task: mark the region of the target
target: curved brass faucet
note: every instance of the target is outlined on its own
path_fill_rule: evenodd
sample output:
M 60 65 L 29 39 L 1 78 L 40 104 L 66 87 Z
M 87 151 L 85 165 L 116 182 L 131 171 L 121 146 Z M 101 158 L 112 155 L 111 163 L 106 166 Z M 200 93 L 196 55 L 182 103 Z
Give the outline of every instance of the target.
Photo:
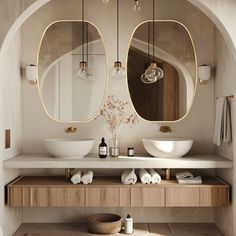
M 77 128 L 75 127 L 69 127 L 65 129 L 65 131 L 67 134 L 71 133 L 75 133 L 77 130 Z
M 163 133 L 167 133 L 171 134 L 172 132 L 172 128 L 169 126 L 161 126 L 159 130 L 159 131 Z

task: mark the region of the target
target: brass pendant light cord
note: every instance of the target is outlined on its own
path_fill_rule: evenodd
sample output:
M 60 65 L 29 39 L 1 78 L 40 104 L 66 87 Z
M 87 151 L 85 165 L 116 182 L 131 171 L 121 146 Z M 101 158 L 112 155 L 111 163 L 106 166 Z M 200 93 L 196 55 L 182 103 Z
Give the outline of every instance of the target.
M 155 0 L 153 0 L 153 64 L 155 61 Z
M 87 27 L 86 28 L 87 32 L 86 36 L 87 42 L 87 49 L 86 53 L 87 59 L 87 65 L 88 67 L 89 59 L 89 55 L 88 57 L 89 53 L 88 51 L 89 49 L 89 45 L 88 47 L 89 41 L 88 36 L 89 38 L 88 29 L 89 24 L 87 21 L 86 25 Z
M 117 0 L 117 23 L 116 21 L 117 25 L 117 61 L 119 61 L 119 0 Z
M 150 22 L 148 22 L 148 65 L 150 62 Z
M 84 0 L 82 0 L 82 61 L 84 61 Z

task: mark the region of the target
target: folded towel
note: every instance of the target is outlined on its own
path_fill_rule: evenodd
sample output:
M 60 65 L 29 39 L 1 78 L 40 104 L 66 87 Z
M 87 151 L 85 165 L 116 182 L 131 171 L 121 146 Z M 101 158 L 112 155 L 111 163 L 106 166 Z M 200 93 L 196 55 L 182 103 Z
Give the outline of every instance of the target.
M 193 174 L 188 171 L 181 171 L 183 172 L 178 172 L 176 175 L 176 176 L 177 181 L 179 179 L 189 179 L 194 178 Z
M 213 143 L 219 146 L 223 143 L 221 142 L 231 142 L 232 140 L 232 135 L 231 120 L 230 109 L 230 105 L 226 97 L 219 97 L 216 102 L 216 108 L 215 127 L 214 132 Z
M 81 179 L 82 183 L 88 185 L 86 184 L 91 184 L 93 180 L 93 171 L 85 171 L 83 174 Z
M 126 185 L 133 184 L 135 184 L 137 181 L 137 177 L 133 168 L 132 170 L 128 169 L 126 169 L 128 170 L 124 170 L 122 174 L 121 179 L 122 183 Z
M 139 172 L 139 177 L 142 183 L 145 184 L 150 184 L 151 183 L 151 179 L 152 179 L 150 174 L 144 169 L 140 169 Z
M 71 182 L 74 184 L 79 184 L 81 182 L 81 178 L 82 172 L 79 170 L 75 172 L 75 173 L 71 178 Z
M 195 176 L 197 177 L 189 178 L 177 179 L 177 182 L 180 184 L 202 184 L 202 180 L 201 176 Z
M 149 172 L 151 176 L 151 183 L 154 184 L 159 184 L 161 181 L 161 177 L 154 169 L 150 169 Z

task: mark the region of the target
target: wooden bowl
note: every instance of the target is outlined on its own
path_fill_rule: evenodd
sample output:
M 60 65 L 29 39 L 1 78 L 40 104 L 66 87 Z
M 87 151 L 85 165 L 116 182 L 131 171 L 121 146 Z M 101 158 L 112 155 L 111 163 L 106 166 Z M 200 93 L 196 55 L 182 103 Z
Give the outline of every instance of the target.
M 105 214 L 98 214 L 92 215 L 88 217 L 88 228 L 89 232 L 97 234 L 115 234 L 121 231 L 121 229 L 122 223 L 121 218 L 119 215 L 107 213 L 103 213 Z

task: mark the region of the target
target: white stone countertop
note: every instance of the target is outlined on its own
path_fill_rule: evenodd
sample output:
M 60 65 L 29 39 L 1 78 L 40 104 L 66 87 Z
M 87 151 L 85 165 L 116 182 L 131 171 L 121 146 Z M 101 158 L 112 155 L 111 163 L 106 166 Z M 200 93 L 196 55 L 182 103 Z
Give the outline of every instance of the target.
M 116 169 L 139 168 L 158 168 L 193 169 L 228 168 L 233 168 L 233 161 L 222 157 L 216 154 L 200 154 L 188 155 L 184 157 L 180 158 L 156 158 L 148 156 L 145 154 L 141 154 L 134 157 L 122 156 L 116 157 L 109 157 L 105 159 L 100 159 L 98 155 L 92 154 L 83 158 L 71 159 L 61 159 L 50 156 L 46 154 L 22 154 L 4 161 L 4 168 L 26 169 L 29 168 L 79 168 L 102 169 Z

